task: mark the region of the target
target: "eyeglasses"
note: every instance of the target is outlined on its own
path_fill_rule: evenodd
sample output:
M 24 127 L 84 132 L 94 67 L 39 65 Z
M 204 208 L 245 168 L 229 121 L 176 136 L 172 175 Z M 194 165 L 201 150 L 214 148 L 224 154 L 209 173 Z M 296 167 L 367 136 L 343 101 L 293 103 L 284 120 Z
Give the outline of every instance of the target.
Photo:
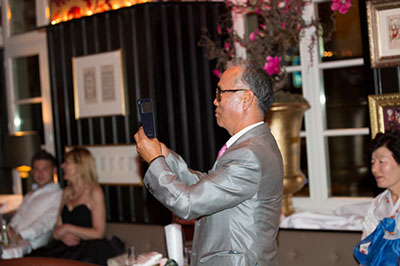
M 217 85 L 216 92 L 216 98 L 218 102 L 220 102 L 222 97 L 222 94 L 225 93 L 234 93 L 242 91 L 248 91 L 247 89 L 231 90 L 223 90 L 218 86 Z

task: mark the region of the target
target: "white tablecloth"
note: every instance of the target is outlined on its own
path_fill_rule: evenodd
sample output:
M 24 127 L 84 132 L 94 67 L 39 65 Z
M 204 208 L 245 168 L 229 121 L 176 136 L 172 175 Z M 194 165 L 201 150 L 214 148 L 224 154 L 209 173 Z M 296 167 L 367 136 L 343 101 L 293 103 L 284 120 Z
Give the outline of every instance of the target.
M 2 260 L 3 259 L 20 258 L 27 254 L 31 252 L 31 247 L 28 241 L 20 239 L 17 243 L 8 244 L 10 245 L 6 246 L 8 247 L 2 246 L 3 253 L 2 256 Z
M 148 266 L 159 265 L 162 258 L 162 254 L 157 252 L 150 252 L 139 255 L 135 262 L 129 263 L 128 258 L 128 254 L 126 253 L 123 254 L 113 258 L 108 259 L 107 262 L 107 266 L 123 266 L 127 265 L 138 266 Z
M 361 231 L 363 226 L 363 221 L 371 202 L 362 202 L 364 203 L 353 204 L 344 206 L 331 212 L 323 213 L 307 211 L 298 210 L 293 214 L 287 217 L 282 214 L 280 218 L 280 228 L 307 229 L 336 230 L 344 230 Z

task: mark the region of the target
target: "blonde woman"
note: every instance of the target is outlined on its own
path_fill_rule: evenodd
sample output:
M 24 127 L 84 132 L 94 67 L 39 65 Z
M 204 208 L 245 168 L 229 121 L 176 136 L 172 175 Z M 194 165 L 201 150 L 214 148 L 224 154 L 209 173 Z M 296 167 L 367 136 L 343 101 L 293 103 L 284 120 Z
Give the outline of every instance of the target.
M 53 236 L 55 240 L 46 247 L 38 250 L 32 255 L 39 256 L 46 256 L 66 258 L 90 262 L 102 265 L 106 265 L 106 260 L 111 257 L 117 255 L 116 249 L 104 238 L 106 221 L 105 214 L 105 208 L 103 192 L 97 181 L 98 178 L 94 159 L 88 150 L 81 148 L 75 148 L 65 154 L 64 163 L 61 165 L 64 172 L 64 178 L 68 184 L 65 188 L 63 194 L 60 208 L 56 225 L 53 231 Z

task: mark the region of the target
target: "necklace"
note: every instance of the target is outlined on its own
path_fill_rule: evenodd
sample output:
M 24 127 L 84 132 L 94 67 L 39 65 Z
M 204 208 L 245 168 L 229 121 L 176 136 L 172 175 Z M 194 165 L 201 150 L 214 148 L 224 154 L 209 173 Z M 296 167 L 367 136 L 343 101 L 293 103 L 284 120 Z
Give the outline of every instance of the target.
M 74 194 L 73 193 L 72 187 L 69 194 L 69 200 L 71 200 L 71 201 L 79 197 L 85 189 L 86 188 L 81 188 L 79 191 Z

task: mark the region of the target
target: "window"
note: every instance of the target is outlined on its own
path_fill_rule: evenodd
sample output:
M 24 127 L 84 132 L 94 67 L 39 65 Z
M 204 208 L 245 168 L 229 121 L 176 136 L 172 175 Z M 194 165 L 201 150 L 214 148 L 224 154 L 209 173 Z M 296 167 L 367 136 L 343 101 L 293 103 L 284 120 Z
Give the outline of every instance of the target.
M 336 208 L 343 205 L 372 199 L 375 183 L 369 174 L 369 164 L 365 157 L 365 148 L 370 139 L 369 132 L 369 121 L 367 97 L 368 94 L 363 66 L 360 24 L 358 10 L 358 0 L 353 0 L 349 12 L 343 15 L 337 14 L 336 19 L 336 31 L 325 45 L 320 42 L 315 42 L 312 53 L 313 65 L 309 60 L 309 46 L 313 32 L 308 29 L 300 44 L 302 90 L 311 107 L 305 114 L 305 131 L 301 133 L 303 137 L 302 168 L 308 179 L 308 184 L 293 198 L 293 203 L 296 208 L 311 210 L 327 210 Z M 330 1 L 315 1 L 307 5 L 308 13 L 316 17 L 320 14 L 321 29 L 327 32 L 332 25 L 331 18 Z M 286 70 L 295 74 L 298 70 L 298 66 L 291 66 Z
M 8 0 L 9 8 L 9 22 L 10 22 L 9 26 L 11 31 L 11 35 L 14 35 L 34 30 L 36 27 L 36 16 L 35 1 L 29 0 Z
M 9 112 L 9 132 L 33 130 L 38 131 L 41 137 L 43 148 L 54 154 L 54 144 L 49 76 L 46 33 L 35 29 L 42 25 L 47 24 L 46 10 L 47 4 L 46 0 L 38 0 L 34 1 L 26 0 L 2 0 L 3 7 L 2 12 L 4 29 L 4 52 L 8 108 Z

